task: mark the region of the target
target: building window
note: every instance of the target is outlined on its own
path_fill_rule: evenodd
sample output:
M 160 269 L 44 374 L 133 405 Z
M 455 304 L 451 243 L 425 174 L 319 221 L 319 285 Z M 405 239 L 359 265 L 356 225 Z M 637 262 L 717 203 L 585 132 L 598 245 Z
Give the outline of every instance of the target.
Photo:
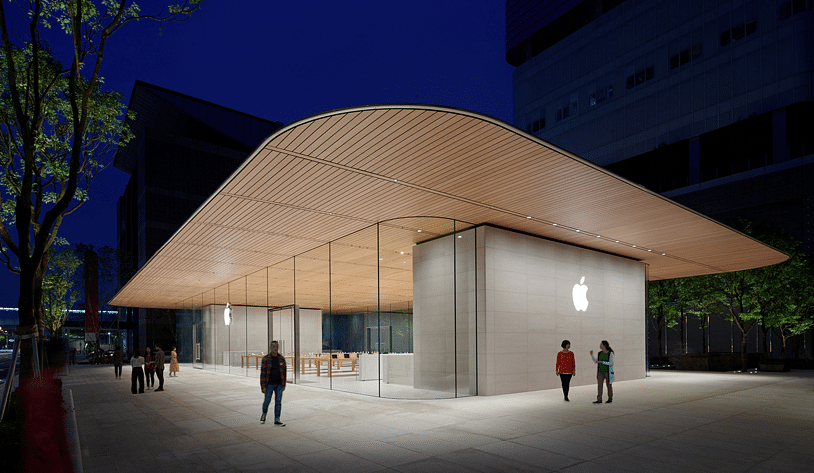
M 613 97 L 613 85 L 608 86 L 597 89 L 595 93 L 589 95 L 589 99 L 588 102 L 590 107 L 596 106 L 597 104 L 602 102 Z
M 700 43 L 698 43 L 689 48 L 682 51 L 681 52 L 670 57 L 670 68 L 675 69 L 682 65 L 686 64 L 699 57 L 700 57 L 701 53 L 702 47 Z
M 652 79 L 654 76 L 654 68 L 655 67 L 651 66 L 639 71 L 632 75 L 627 77 L 626 84 L 627 88 L 630 89 Z
M 739 24 L 721 33 L 720 40 L 721 47 L 726 46 L 732 42 L 742 39 L 746 36 L 755 33 L 757 30 L 757 19 L 752 19 L 744 23 Z
M 802 13 L 806 11 L 814 11 L 814 0 L 794 0 L 792 1 L 786 1 L 781 3 L 778 7 L 778 17 L 782 20 L 794 15 Z
M 536 120 L 533 122 L 527 125 L 527 132 L 531 133 L 536 132 L 544 128 L 545 126 L 545 119 L 543 116 L 543 118 Z

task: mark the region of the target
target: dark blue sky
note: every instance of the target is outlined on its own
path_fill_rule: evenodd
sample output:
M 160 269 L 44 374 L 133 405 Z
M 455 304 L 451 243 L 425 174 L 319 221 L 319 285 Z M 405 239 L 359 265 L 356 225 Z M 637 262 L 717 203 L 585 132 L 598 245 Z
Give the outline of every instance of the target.
M 205 0 L 202 9 L 188 21 L 160 26 L 154 22 L 144 21 L 127 25 L 110 40 L 102 67 L 106 88 L 122 92 L 126 103 L 137 79 L 265 118 L 287 123 L 315 113 L 355 105 L 401 102 L 438 104 L 470 109 L 511 123 L 511 75 L 514 68 L 505 63 L 505 17 L 503 0 L 449 1 L 414 0 L 409 2 L 373 1 L 314 1 L 280 2 L 265 0 L 244 0 L 240 2 Z M 66 219 L 59 233 L 71 242 L 115 246 L 116 199 L 121 195 L 130 176 L 110 166 L 91 187 L 90 201 Z M 19 289 L 15 277 L 2 268 L 0 306 L 16 307 Z M 56 54 L 65 50 L 56 42 L 66 40 L 61 34 L 50 38 Z M 160 2 L 140 1 L 143 11 Z

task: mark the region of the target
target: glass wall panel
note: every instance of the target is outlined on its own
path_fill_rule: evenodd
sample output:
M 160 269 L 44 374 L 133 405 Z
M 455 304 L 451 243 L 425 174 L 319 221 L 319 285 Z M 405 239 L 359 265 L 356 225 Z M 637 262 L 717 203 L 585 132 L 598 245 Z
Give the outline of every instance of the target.
M 233 318 L 230 325 L 229 340 L 230 345 L 229 352 L 230 367 L 229 372 L 233 374 L 247 375 L 248 370 L 246 357 L 248 353 L 246 344 L 248 327 L 247 320 L 246 291 L 246 278 L 240 278 L 228 284 L 229 303 L 231 304 Z
M 202 296 L 198 295 L 190 299 L 190 307 L 193 312 L 192 341 L 192 351 L 193 349 L 192 364 L 193 368 L 199 369 L 203 369 L 203 357 L 202 353 L 203 343 L 203 316 L 202 307 L 200 303 L 201 297 Z
M 455 229 L 453 220 L 437 219 L 415 220 L 405 227 L 415 226 L 414 235 L 421 235 L 413 249 L 413 269 L 412 278 L 414 350 L 414 395 L 419 398 L 455 397 L 456 382 L 455 277 Z M 400 219 L 393 223 L 406 224 Z
M 410 399 L 429 399 L 477 394 L 475 303 L 476 271 L 475 230 L 447 218 L 413 217 L 382 222 L 196 296 L 186 304 L 194 310 L 194 335 L 196 367 L 255 377 L 271 340 L 277 340 L 289 366 L 289 382 L 376 396 Z M 228 325 L 223 318 L 225 303 L 230 302 L 233 315 Z
M 248 369 L 248 375 L 259 379 L 260 373 L 259 368 L 263 357 L 268 351 L 269 344 L 268 333 L 268 303 L 267 299 L 268 285 L 268 268 L 246 276 L 247 334 L 246 338 L 247 350 L 246 362 Z
M 216 370 L 216 353 L 217 351 L 216 324 L 219 319 L 222 325 L 223 321 L 222 313 L 220 319 L 215 318 L 214 305 L 214 290 L 210 290 L 201 294 L 200 301 L 202 309 L 203 341 L 203 368 L 206 370 Z
M 467 224 L 456 222 L 455 255 L 455 308 L 456 352 L 456 397 L 477 395 L 477 331 L 476 322 L 477 318 L 476 297 L 476 230 Z
M 285 356 L 288 366 L 287 382 L 298 383 L 301 369 L 301 364 L 296 352 L 294 326 L 296 308 L 294 295 L 295 277 L 295 260 L 291 258 L 268 268 L 268 303 L 269 307 L 267 312 L 268 328 L 268 343 L 275 339 L 279 344 L 279 351 Z
M 330 243 L 330 272 L 331 306 L 323 325 L 325 331 L 323 335 L 326 351 L 343 355 L 339 375 L 332 377 L 332 389 L 348 392 L 378 395 L 378 357 L 373 355 L 377 350 L 378 338 L 378 271 L 377 226 L 372 226 Z
M 300 361 L 303 365 L 300 382 L 306 384 L 330 389 L 333 368 L 337 366 L 335 355 L 330 348 L 323 343 L 323 314 L 330 313 L 330 247 L 326 244 L 295 257 L 295 297 L 299 318 L 299 330 L 297 341 L 299 345 Z
M 226 325 L 224 319 L 223 312 L 229 296 L 229 289 L 228 284 L 215 288 L 213 292 L 212 306 L 212 310 L 214 314 L 215 350 L 215 370 L 229 373 L 231 348 L 230 339 L 231 325 Z

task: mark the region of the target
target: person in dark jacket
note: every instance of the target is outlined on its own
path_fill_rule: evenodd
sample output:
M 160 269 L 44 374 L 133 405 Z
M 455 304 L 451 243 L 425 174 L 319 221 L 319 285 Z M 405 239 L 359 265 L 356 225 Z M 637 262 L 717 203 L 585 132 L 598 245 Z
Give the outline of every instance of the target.
M 279 345 L 277 341 L 272 341 L 270 347 L 270 353 L 265 356 L 262 361 L 261 375 L 260 380 L 261 390 L 265 395 L 262 410 L 261 423 L 265 423 L 269 405 L 271 400 L 272 392 L 275 397 L 274 418 L 274 424 L 278 426 L 286 426 L 280 421 L 281 409 L 281 401 L 286 382 L 286 362 L 284 356 L 278 353 Z
M 155 355 L 155 370 L 159 383 L 159 387 L 154 392 L 163 391 L 164 377 L 163 375 L 165 362 L 165 354 L 159 345 L 155 345 L 156 352 Z
M 116 378 L 120 378 L 122 374 L 122 369 L 124 357 L 124 352 L 122 351 L 120 346 L 116 346 L 116 348 L 113 354 L 114 373 Z

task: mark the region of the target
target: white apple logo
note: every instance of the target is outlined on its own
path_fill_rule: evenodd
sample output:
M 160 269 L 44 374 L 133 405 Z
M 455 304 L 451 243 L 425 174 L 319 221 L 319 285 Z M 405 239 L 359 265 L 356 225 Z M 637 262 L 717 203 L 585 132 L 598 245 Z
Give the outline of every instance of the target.
M 588 286 L 583 284 L 585 280 L 584 275 L 581 279 L 579 284 L 574 284 L 572 292 L 572 297 L 574 305 L 577 311 L 586 311 L 589 303 L 586 296 L 588 288 Z

